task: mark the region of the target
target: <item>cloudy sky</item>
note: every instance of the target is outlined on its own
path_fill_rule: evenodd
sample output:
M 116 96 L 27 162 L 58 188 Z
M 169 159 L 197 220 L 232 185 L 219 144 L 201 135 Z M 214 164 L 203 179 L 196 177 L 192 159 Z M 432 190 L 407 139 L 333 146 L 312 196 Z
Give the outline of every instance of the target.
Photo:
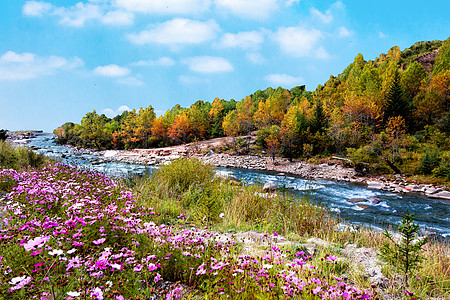
M 444 40 L 450 36 L 450 1 L 424 1 L 298 0 L 52 0 L 39 1 L 1 0 L 0 6 L 0 127 L 11 130 L 36 129 L 50 131 L 68 121 L 79 122 L 86 113 L 95 110 L 111 117 L 125 110 L 152 105 L 159 115 L 177 104 L 188 106 L 198 100 L 212 101 L 215 97 L 238 100 L 260 89 L 280 86 L 287 88 L 305 84 L 308 90 L 313 90 L 333 75 L 340 74 L 359 52 L 367 59 L 372 59 L 396 45 L 403 49 L 420 40 Z

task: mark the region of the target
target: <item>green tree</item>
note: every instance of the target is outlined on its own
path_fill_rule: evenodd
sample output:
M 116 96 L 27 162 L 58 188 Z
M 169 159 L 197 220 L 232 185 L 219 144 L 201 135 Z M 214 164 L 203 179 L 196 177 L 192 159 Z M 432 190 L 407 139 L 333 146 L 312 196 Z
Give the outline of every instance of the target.
M 400 76 L 397 69 L 394 75 L 394 77 L 389 89 L 386 99 L 384 109 L 383 119 L 386 124 L 390 118 L 399 116 L 403 117 L 405 120 L 409 119 L 411 109 L 410 105 L 405 96 L 403 90 L 400 80 Z
M 314 111 L 313 116 L 310 122 L 310 126 L 312 134 L 313 133 L 319 132 L 321 133 L 325 132 L 325 131 L 328 126 L 328 118 L 325 113 L 322 105 L 322 101 L 318 100 L 314 109 Z
M 444 41 L 440 49 L 439 48 L 439 53 L 435 60 L 435 63 L 433 69 L 433 76 L 437 75 L 447 70 L 450 70 L 450 37 L 445 41 Z
M 406 287 L 408 284 L 408 278 L 410 274 L 414 269 L 418 268 L 420 263 L 423 259 L 421 255 L 422 247 L 428 242 L 427 238 L 420 239 L 416 240 L 416 235 L 420 228 L 414 221 L 416 217 L 412 214 L 406 213 L 397 229 L 401 235 L 401 239 L 398 243 L 391 233 L 386 230 L 384 234 L 392 243 L 385 242 L 380 249 L 381 257 L 387 262 L 396 268 L 404 274 Z

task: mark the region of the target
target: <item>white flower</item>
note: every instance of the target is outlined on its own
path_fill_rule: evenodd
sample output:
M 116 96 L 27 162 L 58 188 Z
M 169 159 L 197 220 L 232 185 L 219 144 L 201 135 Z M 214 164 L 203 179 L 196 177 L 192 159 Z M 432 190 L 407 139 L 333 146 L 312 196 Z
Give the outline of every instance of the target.
M 219 218 L 223 218 L 224 217 L 224 213 L 221 213 L 219 216 Z
M 23 277 L 18 277 L 12 278 L 10 282 L 8 282 L 12 285 L 14 285 L 18 283 L 19 282 L 23 281 L 26 277 L 27 276 L 21 276 Z
M 117 264 L 113 264 L 110 266 L 114 269 L 120 270 L 121 269 L 121 265 Z
M 68 254 L 71 254 L 75 252 L 77 250 L 74 248 L 72 249 L 67 251 Z
M 52 256 L 55 255 L 57 255 L 58 256 L 63 254 L 63 250 L 55 250 L 57 249 L 54 250 L 49 252 L 48 254 Z
M 80 293 L 75 291 L 76 292 L 67 292 L 67 295 L 73 297 L 77 297 L 81 295 Z
M 274 265 L 268 264 L 264 264 L 262 268 L 265 269 L 271 269 L 273 266 Z

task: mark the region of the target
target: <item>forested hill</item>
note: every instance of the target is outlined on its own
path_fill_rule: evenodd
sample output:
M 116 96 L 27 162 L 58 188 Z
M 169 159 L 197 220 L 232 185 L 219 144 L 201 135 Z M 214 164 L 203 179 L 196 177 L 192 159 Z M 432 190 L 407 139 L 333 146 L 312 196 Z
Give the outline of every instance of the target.
M 257 130 L 259 148 L 264 148 L 274 154 L 292 157 L 337 154 L 350 156 L 356 161 L 369 162 L 382 169 L 385 162 L 395 164 L 411 172 L 419 171 L 420 163 L 426 156 L 437 161 L 450 160 L 449 144 L 450 124 L 450 38 L 445 41 L 431 41 L 419 42 L 402 51 L 397 46 L 373 60 L 366 61 L 362 54 L 358 54 L 350 65 L 339 76 L 333 76 L 323 85 L 319 85 L 315 91 L 306 91 L 304 85 L 288 90 L 283 88 L 259 90 L 239 101 L 216 99 L 211 102 L 197 101 L 186 109 L 177 105 L 160 117 L 156 117 L 152 106 L 135 111 L 126 111 L 112 119 L 99 115 L 94 111 L 86 114 L 79 124 L 67 123 L 54 130 L 59 142 L 90 148 L 110 149 L 159 147 L 224 136 L 240 136 Z M 431 166 L 421 172 L 431 172 L 435 167 L 432 161 Z

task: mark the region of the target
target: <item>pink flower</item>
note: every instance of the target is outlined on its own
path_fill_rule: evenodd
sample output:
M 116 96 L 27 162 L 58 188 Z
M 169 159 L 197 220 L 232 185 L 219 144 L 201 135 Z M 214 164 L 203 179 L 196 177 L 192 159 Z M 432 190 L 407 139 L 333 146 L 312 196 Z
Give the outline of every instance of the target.
M 316 287 L 316 288 L 312 290 L 313 294 L 315 295 L 319 293 L 321 290 L 322 292 L 322 288 L 319 286 Z
M 337 257 L 332 255 L 328 255 L 327 259 L 331 261 L 333 261 L 337 260 Z
M 104 243 L 106 239 L 105 238 L 101 238 L 99 239 L 91 242 L 94 243 L 96 245 L 98 245 Z
M 154 263 L 150 263 L 148 266 L 148 270 L 151 271 L 153 271 L 157 269 L 157 267 Z
M 94 299 L 103 300 L 103 293 L 101 289 L 97 287 L 91 292 L 90 296 L 93 298 L 95 296 L 96 298 Z
M 142 270 L 143 266 L 141 265 L 137 265 L 134 267 L 134 271 L 136 272 L 140 272 Z
M 154 279 L 155 284 L 156 283 L 161 280 L 162 277 L 161 276 L 158 272 Z

